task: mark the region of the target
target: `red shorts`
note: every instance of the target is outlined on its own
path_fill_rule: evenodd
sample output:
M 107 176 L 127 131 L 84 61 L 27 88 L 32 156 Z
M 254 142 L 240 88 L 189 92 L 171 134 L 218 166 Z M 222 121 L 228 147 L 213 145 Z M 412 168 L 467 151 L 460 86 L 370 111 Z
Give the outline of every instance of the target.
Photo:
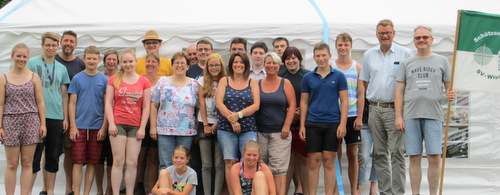
M 291 126 L 290 130 L 292 133 L 292 139 L 291 150 L 296 152 L 302 156 L 307 158 L 306 142 L 305 142 L 300 139 L 299 132 L 299 128 L 292 128 Z
M 98 164 L 100 160 L 103 145 L 103 141 L 97 141 L 97 135 L 99 130 L 78 129 L 79 137 L 73 142 L 71 142 L 71 155 L 73 160 L 73 164 L 88 164 L 86 163 L 94 164 Z M 88 134 L 88 139 L 86 138 Z

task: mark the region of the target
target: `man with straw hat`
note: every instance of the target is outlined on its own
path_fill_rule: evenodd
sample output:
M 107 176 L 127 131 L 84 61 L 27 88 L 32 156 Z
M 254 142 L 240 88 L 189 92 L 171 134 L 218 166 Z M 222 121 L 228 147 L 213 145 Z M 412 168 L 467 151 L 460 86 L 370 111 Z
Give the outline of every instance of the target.
M 150 30 L 146 32 L 144 40 L 142 40 L 143 44 L 144 47 L 147 53 L 147 54 L 155 52 L 159 57 L 160 56 L 160 67 L 159 65 L 158 75 L 163 76 L 169 76 L 173 74 L 173 70 L 171 65 L 171 61 L 163 57 L 159 55 L 159 51 L 161 47 L 162 41 L 163 40 L 159 38 L 157 31 L 153 30 Z M 146 66 L 145 68 L 146 57 L 143 57 L 138 59 L 136 67 L 136 72 L 140 75 L 145 76 L 146 74 Z

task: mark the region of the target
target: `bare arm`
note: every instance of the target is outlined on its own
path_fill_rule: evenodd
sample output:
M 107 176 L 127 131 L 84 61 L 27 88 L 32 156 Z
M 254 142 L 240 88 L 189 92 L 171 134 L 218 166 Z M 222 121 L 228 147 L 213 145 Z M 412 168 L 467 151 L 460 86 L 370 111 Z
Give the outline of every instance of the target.
M 114 91 L 114 87 L 111 85 L 107 85 L 106 95 L 105 100 L 105 112 L 108 122 L 108 132 L 110 136 L 117 136 L 118 131 L 114 122 L 113 109 Z
M 402 114 L 404 97 L 405 83 L 403 82 L 397 82 L 397 85 L 395 93 L 395 99 L 394 103 L 395 109 L 395 123 L 396 129 L 402 132 L 404 132 L 405 126 L 404 120 Z
M 343 138 L 346 134 L 346 129 L 348 110 L 348 104 L 349 106 L 348 99 L 348 90 L 341 90 L 343 91 L 339 91 L 339 96 L 341 103 L 341 112 L 340 123 L 337 129 L 337 138 Z
M 107 134 L 106 130 L 107 126 L 107 118 L 105 113 L 103 117 L 103 122 L 101 127 L 98 133 L 97 137 L 98 141 L 102 141 L 105 140 Z M 105 107 L 106 103 L 107 102 L 103 101 L 104 106 L 102 107 Z M 106 95 L 105 93 L 103 99 L 105 100 Z
M 201 115 L 202 120 L 204 127 L 204 132 L 206 136 L 210 135 L 212 132 L 208 123 L 206 107 L 205 98 L 203 94 L 204 94 L 203 88 L 204 87 L 199 84 L 198 85 L 199 90 L 198 94 L 198 97 L 200 105 L 200 107 L 199 111 Z
M 150 104 L 150 135 L 153 140 L 157 140 L 157 116 L 158 112 L 159 104 L 160 103 L 152 102 Z
M 76 141 L 76 138 L 78 138 L 78 130 L 76 124 L 76 110 L 77 94 L 70 94 L 70 97 L 68 107 L 69 113 L 70 131 L 70 140 L 74 142 Z
M 285 119 L 283 127 L 282 126 L 281 137 L 282 139 L 286 139 L 289 135 L 291 125 L 295 114 L 296 107 L 295 92 L 293 87 L 288 79 L 284 79 L 284 89 L 288 107 L 287 109 L 287 113 Z
M 299 135 L 301 140 L 304 141 L 306 140 L 306 130 L 305 126 L 306 118 L 308 110 L 309 96 L 310 96 L 309 93 L 305 93 L 303 92 L 301 93 L 300 112 L 300 126 Z
M 456 93 L 455 90 L 451 90 L 450 87 L 450 82 L 445 82 L 445 88 L 447 92 L 447 97 L 449 101 L 453 101 L 455 97 Z
M 5 88 L 6 84 L 5 77 L 1 77 L 3 78 L 0 78 L 0 124 L 4 124 L 2 123 L 3 117 L 4 106 L 5 100 Z M 4 132 L 3 128 L 4 127 L 0 128 L 0 142 L 2 142 L 3 143 L 5 138 L 4 136 Z
M 143 90 L 143 93 L 142 110 L 140 125 L 138 132 L 136 133 L 136 137 L 138 140 L 142 140 L 144 138 L 145 134 L 145 128 L 149 118 L 150 113 L 151 93 L 151 88 L 150 88 Z
M 69 98 L 67 92 L 67 85 L 61 85 L 61 89 L 63 104 L 63 112 L 64 116 L 63 125 L 63 133 L 65 133 L 68 129 L 68 106 Z
M 224 98 L 224 95 L 226 91 L 226 87 L 228 84 L 226 79 L 224 76 L 219 82 L 217 89 L 216 102 L 216 106 L 219 111 L 225 118 L 229 117 L 230 114 L 231 116 L 232 111 L 231 111 L 225 106 L 223 102 Z
M 361 64 L 357 63 L 356 67 L 357 69 L 358 74 L 357 87 L 357 116 L 354 123 L 354 130 L 361 130 L 363 123 L 362 121 L 365 103 L 365 89 L 363 81 L 359 79 L 359 75 L 361 71 Z
M 262 165 L 262 171 L 264 174 L 266 178 L 266 183 L 267 181 L 269 195 L 276 195 L 276 187 L 273 174 L 272 173 L 270 169 L 267 165 L 263 164 Z
M 239 163 L 235 163 L 231 168 L 230 174 L 230 178 L 231 188 L 233 188 L 228 190 L 231 190 L 233 193 L 233 195 L 242 195 L 242 191 L 241 187 L 239 171 Z
M 46 136 L 46 110 L 43 95 L 43 89 L 42 85 L 41 80 L 37 74 L 35 72 L 34 76 L 35 82 L 35 98 L 38 108 L 39 115 L 41 124 L 40 127 L 40 137 L 43 138 Z M 2 111 L 3 113 L 3 108 Z

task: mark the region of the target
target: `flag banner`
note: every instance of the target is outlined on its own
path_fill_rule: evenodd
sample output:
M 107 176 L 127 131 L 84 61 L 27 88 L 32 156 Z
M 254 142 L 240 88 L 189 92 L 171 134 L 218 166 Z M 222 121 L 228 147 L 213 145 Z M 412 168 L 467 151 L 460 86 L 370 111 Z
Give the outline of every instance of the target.
M 456 57 L 455 62 L 455 72 L 453 88 L 457 90 L 500 92 L 500 15 L 490 14 L 473 11 L 460 10 L 460 17 L 458 33 Z

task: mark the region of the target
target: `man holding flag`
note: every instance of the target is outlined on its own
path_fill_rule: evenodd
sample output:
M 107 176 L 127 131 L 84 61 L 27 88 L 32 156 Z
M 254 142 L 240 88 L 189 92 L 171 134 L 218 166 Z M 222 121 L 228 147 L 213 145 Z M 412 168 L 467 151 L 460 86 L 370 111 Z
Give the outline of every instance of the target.
M 440 172 L 441 138 L 443 126 L 443 115 L 442 106 L 443 84 L 448 92 L 447 95 L 449 100 L 454 100 L 454 91 L 449 91 L 449 87 L 451 79 L 451 68 L 447 59 L 443 56 L 433 53 L 430 48 L 434 39 L 432 36 L 432 28 L 422 25 L 415 28 L 414 33 L 414 43 L 418 53 L 411 57 L 402 61 L 396 78 L 397 82 L 397 86 L 395 94 L 395 112 L 396 116 L 395 123 L 397 130 L 405 133 L 405 140 L 406 152 L 410 157 L 410 165 L 409 169 L 412 194 L 419 194 L 422 174 L 421 169 L 422 149 L 423 151 L 422 143 L 425 139 L 425 149 L 429 163 L 427 176 L 431 195 L 437 195 Z

